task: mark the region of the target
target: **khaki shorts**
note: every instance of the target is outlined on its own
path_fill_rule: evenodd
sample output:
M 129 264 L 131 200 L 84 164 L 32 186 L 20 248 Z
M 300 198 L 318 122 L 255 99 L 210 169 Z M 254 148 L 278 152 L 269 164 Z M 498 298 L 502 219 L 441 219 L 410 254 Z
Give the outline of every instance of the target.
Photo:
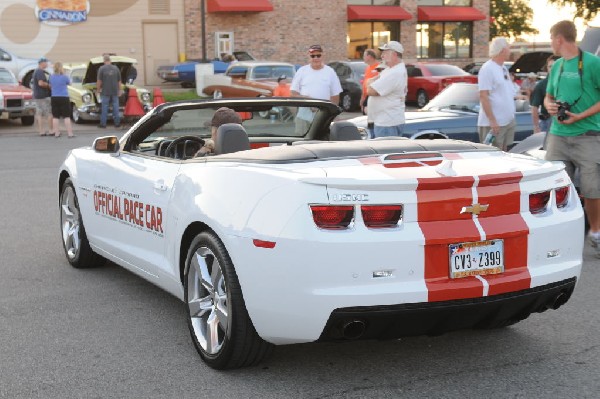
M 589 132 L 581 135 L 566 137 L 553 134 L 548 134 L 546 160 L 557 161 L 563 161 L 570 178 L 574 180 L 576 170 L 579 169 L 579 187 L 581 195 L 586 198 L 595 199 L 600 199 L 600 132 Z
M 500 149 L 504 149 L 508 147 L 513 144 L 514 140 L 515 133 L 516 127 L 516 121 L 513 119 L 509 124 L 500 127 L 500 130 L 494 141 L 492 145 Z M 480 143 L 483 143 L 487 134 L 491 130 L 491 126 L 478 126 L 478 131 Z
M 39 116 L 49 116 L 51 113 L 51 99 L 52 98 L 48 97 L 47 98 L 39 99 L 35 99 L 33 100 L 35 104 L 36 110 L 36 115 Z

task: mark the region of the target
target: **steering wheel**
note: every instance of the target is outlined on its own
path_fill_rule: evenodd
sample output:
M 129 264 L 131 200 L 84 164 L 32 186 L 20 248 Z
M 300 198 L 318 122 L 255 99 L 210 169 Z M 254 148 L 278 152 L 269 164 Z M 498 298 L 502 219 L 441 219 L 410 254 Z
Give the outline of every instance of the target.
M 204 140 L 196 136 L 182 136 L 173 140 L 168 146 L 165 151 L 165 156 L 170 157 L 174 157 L 176 148 L 178 145 L 186 141 L 191 141 L 196 142 L 199 146 L 198 150 L 205 144 Z M 182 153 L 182 159 L 186 159 L 186 154 Z

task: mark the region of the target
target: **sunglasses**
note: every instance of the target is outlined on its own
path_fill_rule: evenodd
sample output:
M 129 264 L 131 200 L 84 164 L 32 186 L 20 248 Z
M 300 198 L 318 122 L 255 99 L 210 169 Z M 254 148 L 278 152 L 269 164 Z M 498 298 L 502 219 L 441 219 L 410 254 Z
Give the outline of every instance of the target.
M 322 54 L 312 54 L 311 53 L 310 58 L 321 58 Z

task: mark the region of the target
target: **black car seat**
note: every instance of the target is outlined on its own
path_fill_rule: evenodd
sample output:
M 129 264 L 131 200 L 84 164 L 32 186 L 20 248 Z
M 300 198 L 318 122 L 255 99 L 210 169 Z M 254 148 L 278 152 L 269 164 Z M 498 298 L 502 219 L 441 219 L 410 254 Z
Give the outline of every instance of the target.
M 223 125 L 218 128 L 215 143 L 215 155 L 231 153 L 239 151 L 250 150 L 250 144 L 248 136 L 243 126 L 235 123 L 229 123 Z
M 329 137 L 330 141 L 340 141 L 357 140 L 361 140 L 362 138 L 356 125 L 351 122 L 345 121 L 340 121 L 333 123 L 330 127 L 330 135 Z

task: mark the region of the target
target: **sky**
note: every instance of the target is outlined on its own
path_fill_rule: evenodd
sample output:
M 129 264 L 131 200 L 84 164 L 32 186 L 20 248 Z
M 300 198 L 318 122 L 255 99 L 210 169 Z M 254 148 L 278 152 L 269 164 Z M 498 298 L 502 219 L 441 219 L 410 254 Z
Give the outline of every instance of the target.
M 560 9 L 553 4 L 549 4 L 546 0 L 530 0 L 530 6 L 534 12 L 532 24 L 539 32 L 539 34 L 529 36 L 528 38 L 530 42 L 550 42 L 550 37 L 549 30 L 552 25 L 557 22 L 566 19 L 572 20 L 572 16 L 574 15 L 575 9 L 569 7 Z M 575 21 L 577 26 L 578 34 L 578 40 L 581 40 L 585 30 L 585 24 L 579 19 Z M 588 23 L 590 26 L 600 26 L 600 15 Z

